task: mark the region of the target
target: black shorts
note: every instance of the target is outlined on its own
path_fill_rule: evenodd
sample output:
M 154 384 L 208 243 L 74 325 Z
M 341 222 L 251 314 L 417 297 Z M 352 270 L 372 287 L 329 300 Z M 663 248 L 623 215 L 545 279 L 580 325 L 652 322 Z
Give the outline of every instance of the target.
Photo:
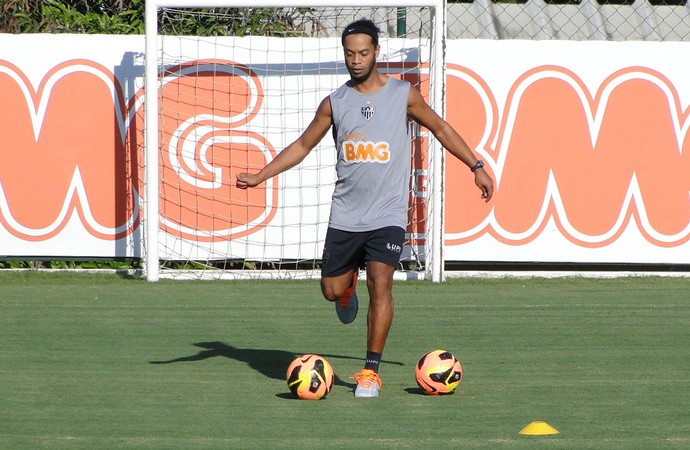
M 366 262 L 371 261 L 381 262 L 395 267 L 399 264 L 406 230 L 396 226 L 392 226 L 365 232 L 349 232 L 328 227 L 324 247 L 321 273 L 322 277 L 335 277 L 354 269 L 356 270 L 364 266 Z

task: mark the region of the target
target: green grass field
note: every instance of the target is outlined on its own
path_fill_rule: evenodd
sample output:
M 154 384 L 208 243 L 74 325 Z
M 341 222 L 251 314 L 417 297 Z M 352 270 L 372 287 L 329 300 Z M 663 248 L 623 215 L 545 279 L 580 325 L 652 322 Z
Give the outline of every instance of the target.
M 690 449 L 690 280 L 665 278 L 583 279 L 459 279 L 440 284 L 425 282 L 396 282 L 396 315 L 381 369 L 383 388 L 379 399 L 354 399 L 350 376 L 362 367 L 365 348 L 365 310 L 351 326 L 339 324 L 331 305 L 321 298 L 317 281 L 196 282 L 176 281 L 147 282 L 113 276 L 86 274 L 0 273 L 0 449 L 120 449 L 293 448 L 672 449 Z M 328 359 L 338 376 L 333 391 L 322 401 L 292 400 L 285 381 L 285 371 L 292 358 L 301 353 L 319 353 Z M 422 354 L 437 347 L 451 351 L 463 362 L 464 378 L 455 395 L 433 398 L 419 393 L 414 380 L 414 364 Z M 522 436 L 518 432 L 531 421 L 546 421 L 561 432 L 550 436 Z M 365 309 L 367 294 L 360 288 L 360 297 Z

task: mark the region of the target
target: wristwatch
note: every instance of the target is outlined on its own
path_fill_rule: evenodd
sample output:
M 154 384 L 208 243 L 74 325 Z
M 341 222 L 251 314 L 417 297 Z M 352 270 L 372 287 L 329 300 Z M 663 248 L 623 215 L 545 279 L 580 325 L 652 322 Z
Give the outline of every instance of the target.
M 474 173 L 477 170 L 483 167 L 484 167 L 484 162 L 481 160 L 480 160 L 473 166 L 472 166 L 470 170 Z

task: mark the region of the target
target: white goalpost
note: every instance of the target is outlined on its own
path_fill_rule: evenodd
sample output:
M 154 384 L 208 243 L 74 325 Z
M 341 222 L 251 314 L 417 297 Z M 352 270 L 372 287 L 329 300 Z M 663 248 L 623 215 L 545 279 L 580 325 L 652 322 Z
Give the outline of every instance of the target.
M 233 187 L 236 173 L 259 170 L 300 135 L 312 119 L 320 101 L 349 79 L 339 38 L 343 27 L 355 19 L 370 18 L 381 28 L 379 71 L 411 82 L 443 118 L 444 114 L 445 70 L 445 12 L 443 0 L 254 0 L 146 0 L 146 39 L 144 119 L 144 209 L 142 250 L 147 281 L 165 278 L 233 279 L 248 278 L 317 278 L 320 274 L 320 262 L 335 178 L 335 146 L 328 135 L 301 164 L 255 188 L 245 191 Z M 410 181 L 409 220 L 402 260 L 395 278 L 443 281 L 443 181 L 444 155 L 440 145 L 429 132 L 412 124 L 412 175 Z

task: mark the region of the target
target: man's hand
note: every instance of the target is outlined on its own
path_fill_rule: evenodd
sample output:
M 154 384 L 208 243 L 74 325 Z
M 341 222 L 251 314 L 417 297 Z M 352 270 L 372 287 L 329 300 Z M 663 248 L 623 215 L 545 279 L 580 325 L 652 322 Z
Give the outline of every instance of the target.
M 242 189 L 246 189 L 251 187 L 255 187 L 263 181 L 259 176 L 253 174 L 247 173 L 239 173 L 236 177 L 236 187 Z
M 480 169 L 475 171 L 475 184 L 479 187 L 482 192 L 481 198 L 486 200 L 484 201 L 489 202 L 493 196 L 494 188 L 493 180 L 484 169 Z

